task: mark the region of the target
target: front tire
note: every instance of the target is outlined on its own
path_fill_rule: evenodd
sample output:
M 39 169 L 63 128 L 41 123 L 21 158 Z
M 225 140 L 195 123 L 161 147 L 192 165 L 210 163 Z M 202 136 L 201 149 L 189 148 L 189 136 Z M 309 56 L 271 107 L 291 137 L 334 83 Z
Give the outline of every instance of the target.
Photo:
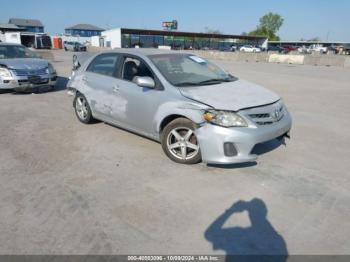
M 76 116 L 78 117 L 79 121 L 85 124 L 87 124 L 92 123 L 93 119 L 92 113 L 89 105 L 85 96 L 79 93 L 77 93 L 74 100 L 74 105 Z
M 199 144 L 194 131 L 196 128 L 195 124 L 191 121 L 185 118 L 177 118 L 168 124 L 164 129 L 162 133 L 161 140 L 162 147 L 164 152 L 169 158 L 175 162 L 183 164 L 196 164 L 201 162 L 201 154 Z

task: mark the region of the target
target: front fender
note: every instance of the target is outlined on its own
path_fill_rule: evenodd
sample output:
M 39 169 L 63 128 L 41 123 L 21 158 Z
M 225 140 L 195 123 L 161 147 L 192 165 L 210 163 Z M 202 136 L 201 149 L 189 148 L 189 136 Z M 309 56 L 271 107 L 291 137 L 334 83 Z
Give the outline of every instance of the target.
M 162 121 L 170 116 L 175 115 L 182 116 L 189 119 L 195 123 L 199 124 L 203 122 L 203 114 L 206 109 L 208 109 L 208 106 L 193 102 L 189 101 L 171 101 L 163 104 L 159 107 L 156 113 L 154 123 L 156 132 L 160 134 Z

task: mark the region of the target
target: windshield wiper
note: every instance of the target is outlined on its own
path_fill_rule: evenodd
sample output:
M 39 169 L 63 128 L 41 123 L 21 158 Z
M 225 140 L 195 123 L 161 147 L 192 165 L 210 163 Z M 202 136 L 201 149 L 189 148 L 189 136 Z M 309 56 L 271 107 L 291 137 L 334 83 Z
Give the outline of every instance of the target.
M 175 85 L 178 86 L 180 87 L 183 86 L 198 86 L 208 84 L 215 84 L 225 82 L 231 82 L 237 80 L 235 77 L 229 77 L 225 78 L 216 78 L 208 79 L 203 81 L 197 82 L 182 82 Z
M 174 85 L 180 87 L 185 86 L 196 86 L 201 84 L 194 82 L 182 82 Z
M 205 84 L 209 84 L 214 83 L 212 84 L 226 82 L 230 82 L 233 80 L 230 78 L 214 78 L 212 79 L 205 80 L 197 83 L 199 84 L 197 85 Z

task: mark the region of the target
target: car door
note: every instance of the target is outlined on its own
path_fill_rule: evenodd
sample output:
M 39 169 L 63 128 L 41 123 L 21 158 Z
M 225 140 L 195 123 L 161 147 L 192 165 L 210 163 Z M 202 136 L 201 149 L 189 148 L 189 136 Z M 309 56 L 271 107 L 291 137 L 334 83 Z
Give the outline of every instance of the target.
M 84 86 L 84 94 L 87 98 L 90 106 L 93 112 L 94 116 L 102 120 L 106 121 L 110 121 L 112 117 L 111 116 L 113 100 L 113 92 L 115 92 L 118 81 L 116 77 L 118 70 L 119 58 L 120 58 L 119 54 L 115 53 L 105 53 L 95 57 L 90 63 L 85 72 L 82 78 L 82 82 Z
M 113 93 L 112 116 L 116 121 L 123 123 L 125 127 L 146 136 L 156 137 L 156 134 L 154 121 L 155 115 L 160 104 L 162 92 L 163 88 L 159 80 L 144 60 L 139 57 L 130 55 L 124 55 L 121 59 L 121 64 L 119 72 L 119 81 L 116 87 L 118 91 Z M 156 88 L 151 88 L 141 87 L 133 82 L 135 76 L 147 76 L 153 78 L 156 84 Z M 130 64 L 134 64 L 135 68 L 135 72 L 131 72 Z

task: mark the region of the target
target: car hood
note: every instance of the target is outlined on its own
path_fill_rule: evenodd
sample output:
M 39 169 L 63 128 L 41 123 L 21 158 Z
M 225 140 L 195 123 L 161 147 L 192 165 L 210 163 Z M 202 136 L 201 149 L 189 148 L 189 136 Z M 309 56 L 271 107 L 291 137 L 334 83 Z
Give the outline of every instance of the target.
M 189 87 L 181 87 L 180 90 L 183 96 L 201 102 L 219 110 L 223 110 L 238 111 L 242 109 L 274 103 L 280 99 L 278 95 L 258 85 L 242 80 L 237 80 L 237 81 L 218 84 L 216 85 L 212 85 Z
M 31 70 L 41 69 L 47 67 L 49 62 L 43 59 L 35 58 L 16 58 L 14 59 L 0 59 L 0 65 L 3 65 L 9 68 L 10 69 Z

